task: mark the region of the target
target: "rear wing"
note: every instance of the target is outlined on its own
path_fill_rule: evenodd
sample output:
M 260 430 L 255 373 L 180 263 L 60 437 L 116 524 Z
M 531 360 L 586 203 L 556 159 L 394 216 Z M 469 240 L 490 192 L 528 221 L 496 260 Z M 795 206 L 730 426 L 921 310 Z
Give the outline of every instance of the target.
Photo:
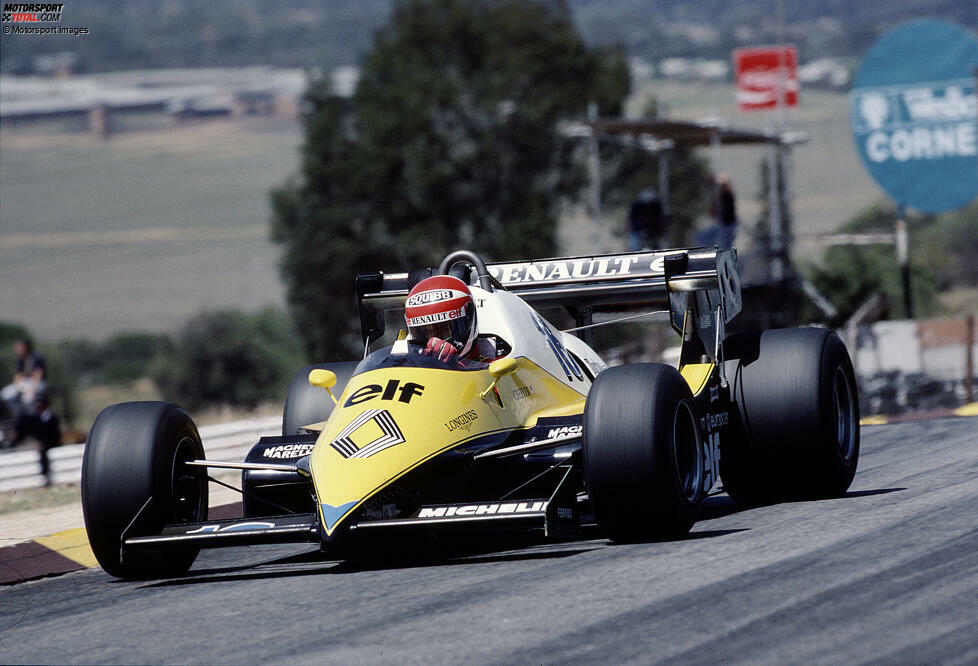
M 715 291 L 721 296 L 725 321 L 732 319 L 741 309 L 740 279 L 734 250 L 719 251 L 715 248 L 686 249 L 549 259 L 486 265 L 491 276 L 506 289 L 532 304 L 587 308 L 597 311 L 619 310 L 651 306 L 668 306 L 671 293 Z
M 627 310 L 648 307 L 669 308 L 673 328 L 684 333 L 688 313 L 693 308 L 699 336 L 732 320 L 742 310 L 741 287 L 736 250 L 719 250 L 714 247 L 695 248 L 545 259 L 487 264 L 471 252 L 461 251 L 447 258 L 439 272 L 452 268 L 452 259 L 459 254 L 460 263 L 472 264 L 483 287 L 505 289 L 535 306 L 564 306 L 574 317 L 580 327 L 591 324 L 593 312 Z M 375 340 L 384 334 L 384 315 L 385 311 L 403 309 L 410 286 L 433 273 L 430 269 L 406 273 L 373 273 L 357 275 L 356 284 L 364 343 Z

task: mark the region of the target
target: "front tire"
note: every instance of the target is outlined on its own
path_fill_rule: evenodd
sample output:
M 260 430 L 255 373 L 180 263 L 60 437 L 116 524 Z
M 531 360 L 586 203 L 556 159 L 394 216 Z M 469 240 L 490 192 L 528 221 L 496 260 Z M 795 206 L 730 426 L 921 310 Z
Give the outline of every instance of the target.
M 599 525 L 612 540 L 623 542 L 678 538 L 688 533 L 696 518 L 704 493 L 704 452 L 689 387 L 677 370 L 662 364 L 636 364 L 609 368 L 597 376 L 587 399 L 583 422 L 583 464 L 586 488 Z
M 859 450 L 859 407 L 855 376 L 849 355 L 838 335 L 827 329 L 804 328 L 774 330 L 733 335 L 724 342 L 725 356 L 731 360 L 727 367 L 727 376 L 731 378 L 732 400 L 737 404 L 739 427 L 733 428 L 721 451 L 721 476 L 726 492 L 737 501 L 754 504 L 783 500 L 836 497 L 844 494 L 852 482 L 857 466 Z
M 186 461 L 204 458 L 204 451 L 195 424 L 186 412 L 174 404 L 162 402 L 131 402 L 110 406 L 101 412 L 92 427 L 84 453 L 81 486 L 83 513 L 91 547 L 99 563 L 108 574 L 121 578 L 135 579 L 186 574 L 200 549 L 186 549 L 161 551 L 141 549 L 122 553 L 121 543 L 126 529 L 131 529 L 130 536 L 158 534 L 165 524 L 201 522 L 206 519 L 208 503 L 207 477 L 204 469 L 185 465 Z

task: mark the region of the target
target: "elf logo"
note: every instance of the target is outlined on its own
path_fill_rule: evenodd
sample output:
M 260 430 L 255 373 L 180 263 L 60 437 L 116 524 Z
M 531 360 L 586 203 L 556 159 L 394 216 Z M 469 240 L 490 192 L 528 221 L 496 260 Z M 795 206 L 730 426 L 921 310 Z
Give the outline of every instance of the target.
M 414 396 L 420 396 L 424 390 L 425 386 L 412 382 L 407 382 L 401 385 L 399 379 L 390 379 L 384 387 L 378 384 L 369 384 L 358 389 L 345 401 L 344 406 L 348 407 L 366 402 L 373 399 L 379 395 L 381 400 L 397 400 L 403 403 L 410 403 Z
M 578 425 L 576 426 L 567 426 L 551 429 L 548 434 L 548 439 L 555 439 L 581 435 L 584 426 Z

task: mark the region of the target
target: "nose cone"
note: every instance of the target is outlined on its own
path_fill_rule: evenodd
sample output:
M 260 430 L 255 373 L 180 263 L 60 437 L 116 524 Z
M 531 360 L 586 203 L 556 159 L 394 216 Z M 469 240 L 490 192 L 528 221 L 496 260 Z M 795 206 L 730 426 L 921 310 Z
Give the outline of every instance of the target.
M 500 428 L 500 422 L 490 405 L 478 396 L 490 380 L 486 371 L 460 372 L 445 370 L 413 368 L 392 368 L 368 372 L 352 378 L 319 438 L 310 460 L 313 481 L 326 534 L 334 532 L 344 519 L 370 497 L 422 463 L 461 444 Z

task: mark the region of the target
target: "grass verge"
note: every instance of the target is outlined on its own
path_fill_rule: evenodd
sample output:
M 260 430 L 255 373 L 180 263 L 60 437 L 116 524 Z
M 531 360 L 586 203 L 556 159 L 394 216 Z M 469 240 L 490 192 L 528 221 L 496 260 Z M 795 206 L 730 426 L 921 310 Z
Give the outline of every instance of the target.
M 37 509 L 61 506 L 80 502 L 80 487 L 76 484 L 55 485 L 49 488 L 30 488 L 7 491 L 0 493 L 0 514 L 4 514 Z

